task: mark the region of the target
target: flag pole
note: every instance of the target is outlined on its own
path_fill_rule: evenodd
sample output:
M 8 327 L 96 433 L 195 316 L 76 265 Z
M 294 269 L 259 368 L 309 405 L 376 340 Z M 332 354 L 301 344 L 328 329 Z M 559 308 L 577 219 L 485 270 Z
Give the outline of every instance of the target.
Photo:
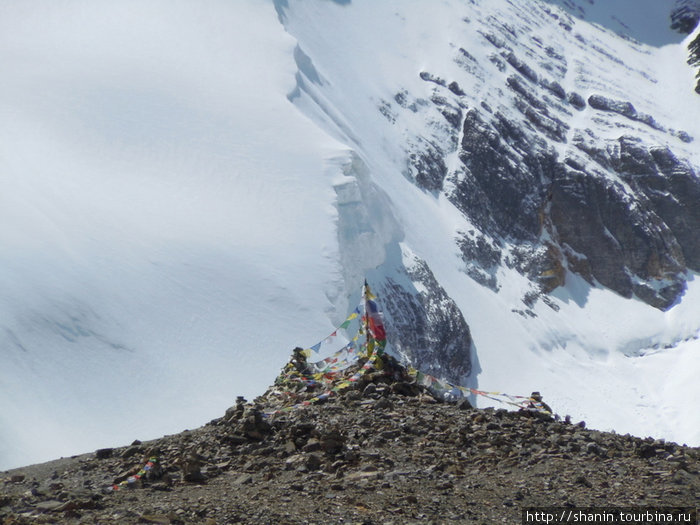
M 374 342 L 372 337 L 370 333 L 370 329 L 369 314 L 367 306 L 367 302 L 369 298 L 368 288 L 368 284 L 366 278 L 365 278 L 363 290 L 363 300 L 365 328 L 366 336 L 367 358 L 369 359 L 373 353 L 374 347 Z

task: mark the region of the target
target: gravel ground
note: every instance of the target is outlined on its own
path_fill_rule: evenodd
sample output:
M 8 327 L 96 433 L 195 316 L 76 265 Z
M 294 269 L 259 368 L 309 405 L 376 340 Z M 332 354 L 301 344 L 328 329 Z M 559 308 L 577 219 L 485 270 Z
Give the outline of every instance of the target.
M 410 523 L 520 523 L 522 510 L 529 507 L 675 506 L 700 507 L 700 450 L 671 443 L 585 429 L 583 424 L 562 423 L 540 413 L 486 409 L 438 402 L 424 390 L 371 373 L 352 389 L 305 407 L 268 415 L 285 404 L 271 391 L 253 404 L 241 402 L 204 427 L 148 442 L 132 444 L 0 473 L 0 524 L 9 525 L 36 523 L 274 524 L 329 523 L 397 524 Z M 299 392 L 294 400 L 314 397 L 314 392 Z

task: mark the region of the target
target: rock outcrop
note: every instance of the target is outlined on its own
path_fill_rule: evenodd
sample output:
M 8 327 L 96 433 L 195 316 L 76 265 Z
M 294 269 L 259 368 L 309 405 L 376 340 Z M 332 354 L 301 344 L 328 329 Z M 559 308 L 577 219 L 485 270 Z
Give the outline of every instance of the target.
M 486 286 L 498 291 L 497 269 L 501 266 L 513 267 L 532 281 L 532 289 L 522 300 L 528 305 L 565 283 L 567 270 L 578 274 L 592 284 L 600 284 L 627 298 L 635 297 L 664 311 L 676 303 L 685 291 L 688 271 L 700 272 L 699 245 L 696 233 L 700 228 L 697 202 L 700 195 L 700 179 L 696 167 L 683 156 L 684 146 L 696 139 L 634 106 L 630 101 L 595 92 L 585 100 L 576 92 L 567 93 L 557 79 L 569 70 L 566 57 L 549 48 L 530 49 L 528 58 L 520 55 L 522 50 L 512 38 L 512 28 L 496 26 L 484 37 L 496 50 L 488 67 L 461 49 L 455 61 L 475 76 L 495 65 L 504 78 L 501 100 L 511 100 L 516 112 L 493 108 L 484 101 L 477 108 L 471 98 L 451 89 L 441 73 L 423 71 L 419 77 L 432 85 L 434 108 L 457 107 L 463 116 L 461 127 L 441 129 L 452 137 L 442 143 L 457 143 L 455 150 L 422 149 L 420 154 L 411 148 L 409 157 L 421 159 L 414 166 L 413 180 L 423 189 L 434 192 L 441 189 L 477 229 L 462 233 L 456 240 L 464 256 L 466 274 Z M 579 111 L 586 111 L 591 121 L 609 130 L 619 129 L 615 138 L 602 137 L 596 129 L 572 126 Z M 693 21 L 694 6 L 687 2 L 675 11 L 675 24 L 685 27 Z M 445 174 L 445 159 L 456 153 L 460 163 Z M 691 46 L 691 63 L 700 64 L 698 39 Z M 603 54 L 603 49 L 579 35 L 580 42 Z M 620 62 L 616 57 L 605 55 L 607 60 Z M 667 139 L 654 139 L 660 133 Z
M 688 64 L 693 67 L 696 67 L 698 71 L 696 77 L 698 80 L 695 90 L 700 95 L 700 31 L 698 31 L 697 36 L 693 39 L 689 45 L 689 53 Z
M 414 256 L 404 261 L 406 273 L 395 276 L 388 276 L 379 290 L 385 312 L 386 323 L 391 329 L 391 343 L 393 350 L 409 359 L 416 367 L 429 373 L 443 376 L 448 380 L 458 382 L 472 372 L 471 351 L 472 339 L 469 327 L 459 309 L 438 282 L 426 262 Z M 434 352 L 434 348 L 440 348 L 440 353 Z
M 683 34 L 691 34 L 700 21 L 700 2 L 697 0 L 677 0 L 671 14 L 671 28 Z

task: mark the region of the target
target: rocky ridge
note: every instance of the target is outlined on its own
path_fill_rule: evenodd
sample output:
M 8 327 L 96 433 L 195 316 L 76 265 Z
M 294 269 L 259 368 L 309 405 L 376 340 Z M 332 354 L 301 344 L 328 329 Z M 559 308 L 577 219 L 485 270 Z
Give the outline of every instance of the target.
M 36 523 L 151 523 L 155 524 L 314 523 L 519 523 L 522 508 L 536 506 L 700 506 L 700 449 L 663 441 L 589 430 L 584 423 L 572 424 L 536 411 L 474 410 L 466 399 L 456 404 L 444 403 L 414 382 L 389 359 L 383 369 L 366 372 L 348 388 L 319 399 L 318 386 L 300 386 L 286 391 L 276 386 L 250 404 L 241 398 L 221 417 L 200 428 L 146 442 L 135 441 L 129 446 L 101 449 L 91 453 L 0 473 L 0 524 L 9 525 Z M 357 364 L 346 371 L 346 377 L 361 370 Z
M 485 64 L 461 48 L 454 59 L 468 74 L 504 76 L 502 96 L 518 113 L 508 114 L 484 100 L 477 106 L 455 81 L 448 83 L 435 73 L 421 72 L 420 77 L 434 86 L 432 100 L 449 124 L 442 127 L 444 133 L 453 137 L 456 147 L 432 145 L 412 154 L 416 184 L 428 191 L 444 191 L 452 202 L 479 229 L 458 239 L 470 277 L 497 290 L 496 271 L 502 264 L 519 271 L 533 282 L 533 292 L 523 298 L 526 305 L 564 284 L 567 269 L 593 283 L 599 283 L 625 297 L 637 297 L 655 307 L 668 310 L 683 294 L 688 270 L 698 271 L 697 241 L 691 237 L 700 223 L 694 204 L 700 194 L 697 171 L 672 144 L 690 143 L 695 139 L 684 130 L 675 130 L 636 108 L 630 101 L 595 92 L 586 98 L 576 91 L 567 92 L 561 85 L 572 66 L 572 59 L 539 41 L 525 19 L 520 27 L 493 25 L 481 34 L 494 50 Z M 613 63 L 616 58 L 605 54 L 601 43 L 574 33 L 583 53 L 598 53 Z M 449 174 L 443 159 L 455 149 L 462 165 Z M 589 115 L 590 127 L 580 128 L 573 124 L 581 111 Z M 603 138 L 605 128 L 616 128 L 616 138 Z M 545 14 L 561 22 L 561 15 L 540 6 Z M 561 33 L 572 32 L 573 20 L 568 21 Z M 522 45 L 529 36 L 534 45 Z M 583 89 L 601 89 L 591 84 Z M 662 140 L 662 134 L 674 139 Z
M 671 14 L 671 28 L 683 34 L 688 34 L 692 33 L 700 21 L 700 3 L 696 0 L 677 0 Z

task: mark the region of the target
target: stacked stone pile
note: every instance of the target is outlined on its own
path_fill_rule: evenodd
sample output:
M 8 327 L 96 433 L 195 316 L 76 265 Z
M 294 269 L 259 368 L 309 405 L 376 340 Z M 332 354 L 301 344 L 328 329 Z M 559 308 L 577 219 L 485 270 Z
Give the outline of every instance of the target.
M 700 505 L 700 449 L 667 442 L 586 429 L 584 425 L 557 421 L 539 412 L 473 409 L 468 403 L 442 403 L 390 363 L 383 370 L 368 372 L 348 388 L 304 406 L 303 401 L 318 398 L 318 387 L 308 385 L 283 402 L 277 385 L 250 404 L 240 397 L 224 416 L 198 429 L 144 442 L 0 473 L 0 524 L 9 525 L 36 523 L 159 523 L 163 524 L 296 523 L 518 523 L 523 506 L 561 506 Z M 146 475 L 133 479 L 153 457 L 157 464 Z M 357 373 L 359 364 L 347 371 L 348 376 Z

